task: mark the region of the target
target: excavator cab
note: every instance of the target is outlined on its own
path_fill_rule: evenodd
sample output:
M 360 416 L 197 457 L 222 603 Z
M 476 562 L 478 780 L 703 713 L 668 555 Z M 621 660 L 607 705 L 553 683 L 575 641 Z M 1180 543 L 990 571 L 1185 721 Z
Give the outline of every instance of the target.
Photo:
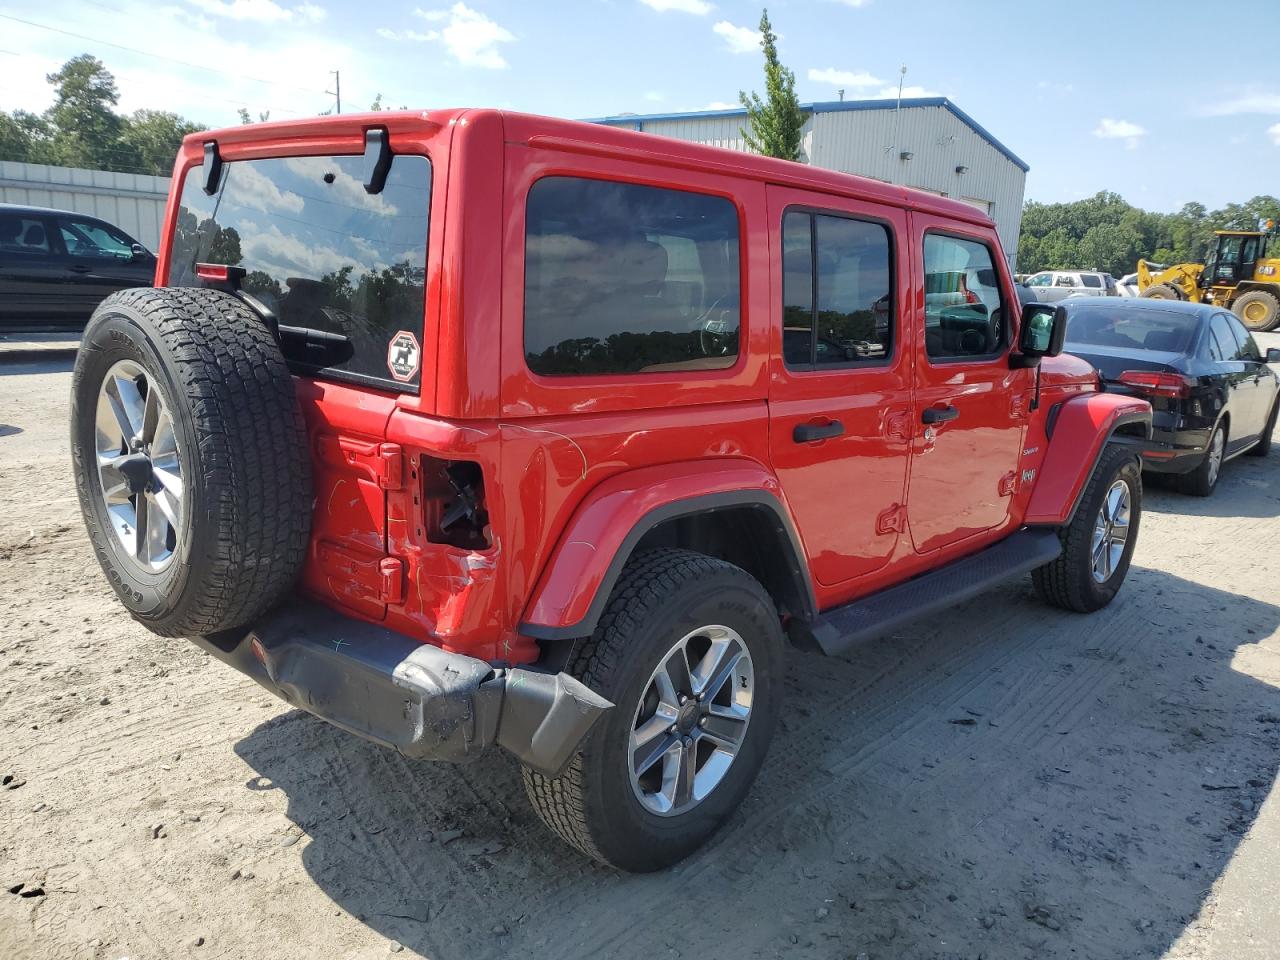
M 1243 281 L 1253 279 L 1259 256 L 1260 242 L 1266 238 L 1263 234 L 1256 232 L 1217 232 L 1217 246 L 1210 253 L 1200 280 L 1200 286 L 1207 289 L 1216 286 L 1233 287 Z

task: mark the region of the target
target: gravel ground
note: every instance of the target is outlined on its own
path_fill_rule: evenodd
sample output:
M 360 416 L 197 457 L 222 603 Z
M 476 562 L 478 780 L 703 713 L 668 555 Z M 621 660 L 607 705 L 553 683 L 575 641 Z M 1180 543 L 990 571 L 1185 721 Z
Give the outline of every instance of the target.
M 1118 602 L 1090 619 L 1045 609 L 1023 580 L 836 661 L 799 653 L 790 659 L 784 720 L 753 795 L 707 848 L 669 873 L 634 878 L 588 864 L 545 832 L 526 803 L 513 764 L 497 753 L 467 768 L 409 762 L 289 708 L 183 641 L 154 637 L 133 623 L 112 597 L 82 534 L 66 453 L 68 363 L 0 364 L 0 835 L 0 958 L 377 958 L 393 953 L 447 960 L 499 957 L 1132 958 L 1274 958 L 1280 930 L 1280 803 L 1272 793 L 1280 752 L 1280 607 L 1270 602 L 1279 570 L 1277 458 L 1234 460 L 1210 501 L 1150 488 L 1134 568 Z

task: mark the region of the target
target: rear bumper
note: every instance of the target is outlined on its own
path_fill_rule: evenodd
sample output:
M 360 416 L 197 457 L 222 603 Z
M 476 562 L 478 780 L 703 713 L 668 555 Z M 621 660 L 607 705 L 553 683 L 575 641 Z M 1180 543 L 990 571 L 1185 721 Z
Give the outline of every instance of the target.
M 196 643 L 212 655 L 238 669 L 287 702 L 356 735 L 392 748 L 409 757 L 450 761 L 468 761 L 495 743 L 512 752 L 521 762 L 549 776 L 558 775 L 596 721 L 612 705 L 571 676 L 518 668 L 496 668 L 481 660 L 445 651 L 378 626 L 344 616 L 322 605 L 298 598 L 284 604 L 245 631 L 194 639 Z
M 1163 429 L 1156 425 L 1150 438 L 1142 445 L 1143 469 L 1152 473 L 1184 474 L 1196 468 L 1203 460 L 1212 431 L 1212 426 L 1203 430 L 1197 428 L 1177 430 Z

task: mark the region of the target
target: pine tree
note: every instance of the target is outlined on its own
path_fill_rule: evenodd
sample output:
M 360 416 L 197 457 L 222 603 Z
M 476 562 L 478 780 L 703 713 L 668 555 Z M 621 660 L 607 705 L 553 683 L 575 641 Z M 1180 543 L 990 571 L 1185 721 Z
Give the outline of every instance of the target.
M 747 110 L 750 131 L 742 128 L 741 132 L 748 147 L 762 155 L 795 161 L 800 159 L 801 132 L 807 116 L 800 107 L 795 91 L 795 77 L 793 72 L 780 64 L 777 52 L 776 39 L 765 8 L 760 21 L 761 44 L 765 57 L 765 77 L 766 99 L 762 101 L 757 93 L 740 92 L 740 101 Z

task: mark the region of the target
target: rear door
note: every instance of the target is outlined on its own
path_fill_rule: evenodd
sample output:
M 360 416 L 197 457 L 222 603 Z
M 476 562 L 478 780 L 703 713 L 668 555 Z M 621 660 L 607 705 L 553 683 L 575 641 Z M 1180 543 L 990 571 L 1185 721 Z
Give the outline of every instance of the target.
M 72 315 L 77 311 L 74 300 L 68 298 L 65 289 L 65 267 L 56 255 L 45 219 L 33 214 L 0 214 L 0 316 L 11 322 Z
M 1248 396 L 1249 423 L 1248 436 L 1258 436 L 1264 430 L 1276 395 L 1275 379 L 1263 358 L 1263 354 L 1250 333 L 1233 313 L 1225 313 L 1224 317 L 1233 334 L 1238 349 L 1237 358 L 1243 365 L 1243 378 L 1242 393 Z
M 839 584 L 877 571 L 890 560 L 904 526 L 905 483 L 910 429 L 911 340 L 899 319 L 908 301 L 906 215 L 898 209 L 779 187 L 768 188 L 769 222 L 775 238 L 771 251 L 774 302 L 769 400 L 771 458 L 809 554 L 812 573 L 823 586 Z
M 1010 288 L 992 231 L 959 229 L 952 223 L 926 215 L 912 214 L 918 245 L 913 264 L 924 292 L 924 310 L 912 319 L 925 341 L 915 352 L 915 398 L 912 425 L 914 435 L 909 476 L 908 514 L 913 546 L 921 554 L 975 537 L 1005 522 L 1017 481 L 1017 469 L 1030 398 L 1029 371 L 1009 369 L 1012 304 L 1004 292 Z

